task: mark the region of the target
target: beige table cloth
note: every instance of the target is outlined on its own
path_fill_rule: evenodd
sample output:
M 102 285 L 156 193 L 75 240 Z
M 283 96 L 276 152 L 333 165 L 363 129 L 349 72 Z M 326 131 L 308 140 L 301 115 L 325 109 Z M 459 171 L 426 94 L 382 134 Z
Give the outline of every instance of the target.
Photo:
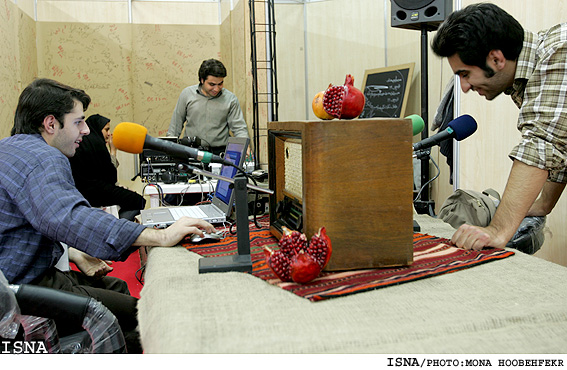
M 237 272 L 198 274 L 198 256 L 182 247 L 169 248 L 153 248 L 149 250 L 144 285 L 138 307 L 141 337 L 145 353 L 375 353 L 379 354 L 464 353 L 567 353 L 567 268 L 518 252 L 513 256 L 452 273 L 348 296 L 313 302 L 283 290 L 249 274 Z M 415 215 L 424 232 L 436 236 L 450 238 L 454 230 L 442 221 L 423 215 Z

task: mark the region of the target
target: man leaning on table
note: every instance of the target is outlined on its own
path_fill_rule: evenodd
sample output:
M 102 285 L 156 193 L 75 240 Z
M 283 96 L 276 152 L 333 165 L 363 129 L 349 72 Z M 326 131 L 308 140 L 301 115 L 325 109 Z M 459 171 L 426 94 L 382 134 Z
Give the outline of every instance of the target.
M 482 3 L 468 6 L 461 10 L 453 12 L 439 28 L 432 42 L 433 51 L 439 56 L 446 57 L 453 71 L 460 79 L 462 89 L 465 93 L 472 89 L 490 101 L 502 93 L 509 95 L 520 110 L 518 127 L 522 134 L 522 140 L 509 154 L 513 164 L 502 199 L 490 224 L 486 228 L 464 224 L 453 234 L 452 241 L 459 247 L 478 250 L 486 246 L 503 247 L 512 237 L 525 216 L 545 216 L 551 212 L 563 191 L 567 178 L 567 100 L 564 95 L 567 82 L 567 22 L 536 33 L 524 30 L 517 20 L 494 4 Z

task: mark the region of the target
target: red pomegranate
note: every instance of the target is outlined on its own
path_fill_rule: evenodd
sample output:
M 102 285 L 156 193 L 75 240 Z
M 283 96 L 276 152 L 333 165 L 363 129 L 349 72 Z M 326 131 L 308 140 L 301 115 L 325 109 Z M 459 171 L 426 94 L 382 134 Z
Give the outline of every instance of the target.
M 309 242 L 304 234 L 297 231 L 290 230 L 284 227 L 283 235 L 278 244 L 279 249 L 275 251 L 268 247 L 264 247 L 264 253 L 266 258 L 266 262 L 276 276 L 283 282 L 292 281 L 299 283 L 307 283 L 319 276 L 322 270 L 326 265 L 331 257 L 332 249 L 330 240 L 326 234 L 324 227 L 320 229 L 318 233 L 313 236 Z
M 334 85 L 329 87 L 325 92 L 323 99 L 323 106 L 325 111 L 332 116 L 341 119 L 350 119 L 358 117 L 363 111 L 365 102 L 365 98 L 362 92 L 353 86 L 354 80 L 353 76 L 347 73 L 344 85 Z
M 290 269 L 290 274 L 293 281 L 299 283 L 307 283 L 318 277 L 321 271 L 321 266 L 315 257 L 307 253 L 302 250 L 292 258 Z
M 321 266 L 321 270 L 325 268 L 329 261 L 332 253 L 332 247 L 330 239 L 327 235 L 325 227 L 319 229 L 317 234 L 313 235 L 311 239 L 307 248 L 307 253 L 315 257 Z
M 286 282 L 291 280 L 291 274 L 290 267 L 291 261 L 286 254 L 284 254 L 281 250 L 273 251 L 267 245 L 264 249 L 264 253 L 266 257 L 266 263 L 280 280 Z
M 288 228 L 284 226 L 282 227 L 283 231 L 282 237 L 278 243 L 281 251 L 290 257 L 290 258 L 301 250 L 307 248 L 308 242 L 305 234 L 299 232 Z

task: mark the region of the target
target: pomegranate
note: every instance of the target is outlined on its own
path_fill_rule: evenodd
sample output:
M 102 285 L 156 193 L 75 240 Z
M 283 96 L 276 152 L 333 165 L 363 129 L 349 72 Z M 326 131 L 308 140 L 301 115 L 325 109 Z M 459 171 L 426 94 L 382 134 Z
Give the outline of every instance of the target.
M 264 247 L 264 252 L 267 264 L 278 278 L 284 282 L 291 281 L 298 283 L 306 283 L 318 277 L 322 270 L 328 262 L 331 256 L 332 250 L 330 241 L 323 226 L 312 238 L 310 242 L 308 242 L 305 234 L 283 227 L 283 235 L 278 244 L 279 249 L 274 251 L 268 247 Z
M 329 86 L 324 94 L 323 101 L 323 106 L 325 111 L 332 116 L 341 119 L 350 119 L 358 117 L 363 111 L 365 102 L 365 98 L 362 92 L 353 86 L 354 80 L 353 76 L 347 73 L 344 85 L 337 85 Z
M 309 282 L 318 277 L 321 271 L 321 266 L 315 257 L 302 250 L 292 258 L 291 265 L 290 274 L 293 281 L 299 283 L 305 283 Z
M 291 263 L 291 261 L 288 256 L 281 251 L 273 251 L 268 247 L 264 247 L 264 252 L 266 257 L 266 261 L 268 265 L 278 278 L 284 282 L 291 281 L 291 272 L 289 267 Z
M 308 253 L 316 258 L 318 263 L 321 265 L 321 269 L 325 268 L 329 261 L 332 253 L 332 247 L 330 239 L 326 233 L 326 229 L 323 227 L 319 229 L 317 234 L 313 235 L 310 241 L 309 245 L 307 249 L 307 253 Z
M 280 250 L 291 258 L 293 255 L 306 248 L 308 244 L 307 238 L 304 234 L 294 230 L 290 230 L 290 229 L 284 226 L 282 227 L 283 231 L 283 235 L 278 244 L 279 244 Z
M 320 91 L 320 92 L 316 94 L 312 102 L 312 109 L 315 115 L 316 116 L 321 119 L 326 120 L 330 120 L 334 119 L 334 117 L 327 113 L 324 108 L 323 105 L 323 99 L 325 91 Z

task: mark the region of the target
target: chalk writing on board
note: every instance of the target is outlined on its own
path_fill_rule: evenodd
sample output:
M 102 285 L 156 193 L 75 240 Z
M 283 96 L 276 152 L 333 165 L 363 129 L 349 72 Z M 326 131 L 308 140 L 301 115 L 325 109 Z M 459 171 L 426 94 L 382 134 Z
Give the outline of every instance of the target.
M 382 117 L 397 118 L 404 115 L 405 107 L 412 76 L 414 64 L 409 64 L 366 71 L 363 88 L 363 93 L 366 100 L 364 108 L 360 118 Z

